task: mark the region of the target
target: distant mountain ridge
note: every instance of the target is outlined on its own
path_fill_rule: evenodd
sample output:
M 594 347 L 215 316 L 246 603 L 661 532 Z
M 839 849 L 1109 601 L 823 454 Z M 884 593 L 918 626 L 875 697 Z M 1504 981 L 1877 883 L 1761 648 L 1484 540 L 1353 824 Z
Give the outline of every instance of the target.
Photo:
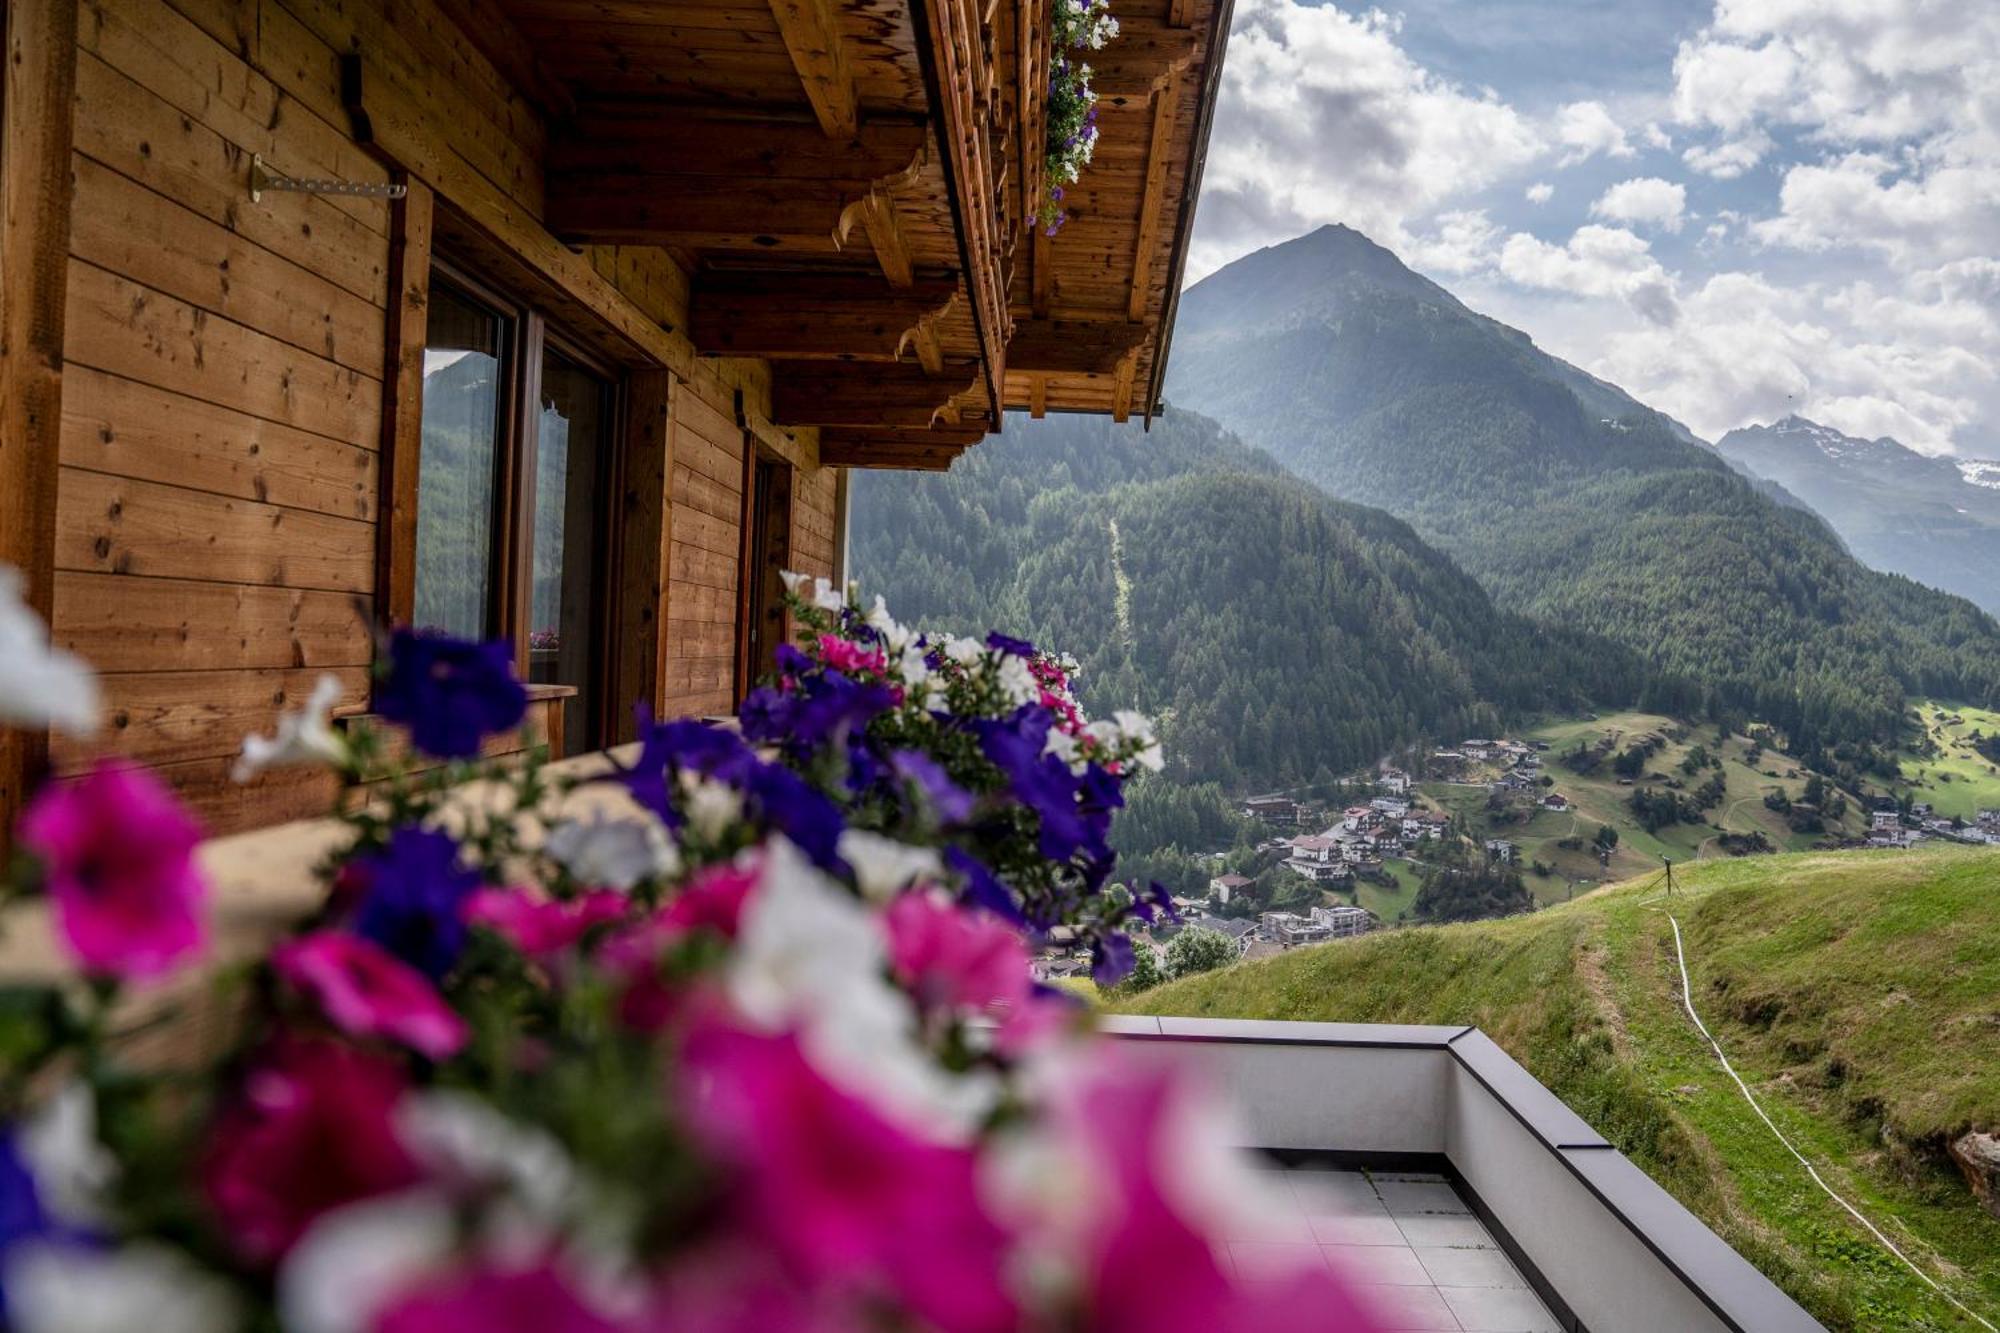
M 1675 420 L 1536 347 L 1529 336 L 1475 312 L 1356 231 L 1334 226 L 1239 259 L 1183 293 L 1167 387 L 1169 402 L 1202 412 L 1334 495 L 1394 512 L 1476 576 L 1504 607 L 1622 643 L 1652 664 L 1645 707 L 1667 713 L 1720 712 L 1765 719 L 1787 730 L 1799 749 L 1887 741 L 1901 732 L 1910 694 L 2000 700 L 2000 625 L 1966 601 L 1865 568 L 1823 519 L 1767 484 L 1755 485 Z M 1814 502 L 1781 478 L 1778 486 L 1808 507 Z
M 1733 430 L 1716 443 L 1719 453 L 1752 475 L 1777 483 L 1809 505 L 1837 531 L 1857 557 L 1874 568 L 1895 572 L 1971 599 L 1991 613 L 2000 614 L 2000 464 L 1925 456 L 1886 436 L 1868 441 L 1792 414 L 1774 423 Z

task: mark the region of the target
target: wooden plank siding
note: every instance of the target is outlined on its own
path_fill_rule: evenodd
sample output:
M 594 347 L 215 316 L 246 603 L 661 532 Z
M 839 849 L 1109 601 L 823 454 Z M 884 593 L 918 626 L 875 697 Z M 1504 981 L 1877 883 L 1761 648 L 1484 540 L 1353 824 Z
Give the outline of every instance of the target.
M 417 478 L 399 463 L 416 444 L 426 292 L 417 258 L 430 244 L 412 232 L 435 197 L 437 247 L 477 238 L 467 263 L 505 256 L 494 282 L 528 282 L 523 294 L 594 346 L 615 346 L 628 371 L 627 412 L 655 412 L 654 435 L 629 419 L 613 535 L 623 554 L 613 650 L 619 693 L 643 691 L 666 714 L 722 712 L 734 705 L 746 438 L 764 439 L 796 465 L 790 546 L 805 569 L 832 574 L 839 486 L 818 463 L 817 433 L 770 427 L 771 373 L 759 360 L 697 357 L 687 338 L 690 281 L 672 253 L 656 245 L 565 246 L 541 227 L 547 112 L 561 91 L 540 85 L 531 47 L 509 28 L 472 41 L 454 18 L 479 7 L 431 0 L 81 0 L 76 9 L 73 140 L 63 148 L 75 192 L 61 284 L 65 372 L 51 518 L 53 641 L 93 662 L 104 678 L 107 726 L 95 739 L 55 744 L 59 773 L 109 753 L 154 766 L 217 834 L 320 812 L 332 790 L 324 775 L 279 772 L 241 789 L 226 780 L 239 741 L 303 699 L 322 670 L 343 682 L 342 708 L 366 709 L 377 605 L 407 612 L 408 595 L 384 554 L 410 544 Z M 248 191 L 252 155 L 283 174 L 382 185 L 407 172 L 416 207 L 348 196 Z M 392 115 L 368 143 L 357 137 L 341 57 L 359 51 L 368 89 Z M 651 576 L 631 562 L 653 543 Z M 553 708 L 536 705 L 534 728 L 549 726 Z
M 59 452 L 64 372 L 65 268 L 72 214 L 70 166 L 73 118 L 61 112 L 73 102 L 77 14 L 71 0 L 16 0 L 0 9 L 6 47 L 0 73 L 0 479 L 0 562 L 18 571 L 23 604 L 45 619 L 52 610 L 55 582 L 53 513 L 60 483 Z M 0 858 L 7 855 L 17 814 L 49 762 L 48 735 L 44 729 L 0 728 Z

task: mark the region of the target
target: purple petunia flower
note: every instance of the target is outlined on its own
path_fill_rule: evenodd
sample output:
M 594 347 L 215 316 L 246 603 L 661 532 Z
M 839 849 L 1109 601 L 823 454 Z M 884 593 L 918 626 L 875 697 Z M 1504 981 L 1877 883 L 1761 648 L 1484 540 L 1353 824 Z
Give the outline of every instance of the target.
M 504 642 L 479 643 L 401 627 L 392 634 L 386 667 L 376 687 L 375 706 L 379 715 L 408 729 L 414 746 L 426 754 L 443 759 L 476 757 L 485 738 L 518 727 L 526 711 L 526 693 L 514 673 L 511 647 Z
M 1032 657 L 1036 650 L 1031 642 L 994 631 L 988 634 L 985 645 L 992 650 L 1020 657 Z
M 1092 943 L 1092 980 L 1101 987 L 1112 986 L 1123 980 L 1133 969 L 1136 959 L 1134 948 L 1129 938 L 1122 933 L 1110 932 L 1098 936 Z
M 394 830 L 386 847 L 358 858 L 368 885 L 351 922 L 354 933 L 369 939 L 435 981 L 443 977 L 458 959 L 469 933 L 461 911 L 467 899 L 482 885 L 480 873 L 461 864 L 459 844 L 445 833 L 405 825 Z
M 940 764 L 930 756 L 918 750 L 904 749 L 890 755 L 890 763 L 897 776 L 918 788 L 941 824 L 962 824 L 971 817 L 973 806 L 973 797 L 951 779 Z

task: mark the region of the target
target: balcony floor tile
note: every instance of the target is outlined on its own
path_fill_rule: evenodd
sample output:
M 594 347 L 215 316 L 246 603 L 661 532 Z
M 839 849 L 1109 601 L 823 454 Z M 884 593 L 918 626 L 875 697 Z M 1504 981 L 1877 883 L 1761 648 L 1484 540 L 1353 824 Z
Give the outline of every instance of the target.
M 1561 1333 L 1560 1326 L 1535 1294 L 1529 1290 L 1476 1287 L 1440 1287 L 1438 1291 L 1458 1320 L 1461 1328 L 1471 1333 Z

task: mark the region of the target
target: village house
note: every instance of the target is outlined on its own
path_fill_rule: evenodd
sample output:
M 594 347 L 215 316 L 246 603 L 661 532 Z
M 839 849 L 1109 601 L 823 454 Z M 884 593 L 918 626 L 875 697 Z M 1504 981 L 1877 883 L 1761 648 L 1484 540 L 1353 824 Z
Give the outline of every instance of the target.
M 1323 836 L 1308 836 L 1294 839 L 1290 845 L 1291 852 L 1285 863 L 1290 870 L 1316 882 L 1343 880 L 1351 874 L 1342 854 L 1342 844 L 1335 839 Z
M 1489 839 L 1484 842 L 1484 851 L 1489 859 L 1505 864 L 1510 864 L 1514 861 L 1516 854 L 1515 844 L 1505 839 Z
M 1365 909 L 1356 906 L 1338 905 L 1331 907 L 1314 907 L 1310 913 L 1313 924 L 1327 931 L 1327 936 L 1334 939 L 1364 934 L 1374 929 L 1377 923 L 1375 917 Z
M 1315 922 L 1312 918 L 1286 911 L 1264 912 L 1260 917 L 1260 927 L 1266 937 L 1286 949 L 1324 942 L 1331 937 L 1328 928 Z
M 1188 923 L 1217 931 L 1229 937 L 1236 947 L 1239 956 L 1243 955 L 1258 938 L 1257 924 L 1245 918 L 1223 917 L 1210 915 Z
M 1212 878 L 1209 882 L 1209 893 L 1212 900 L 1221 905 L 1227 905 L 1235 895 L 1251 883 L 1249 879 L 1239 874 L 1229 873 Z
M 1883 833 L 1900 830 L 1902 823 L 1901 813 L 1893 808 L 1872 810 L 1870 827 L 1872 832 Z
M 1408 800 L 1397 796 L 1382 796 L 1371 799 L 1369 808 L 1384 819 L 1399 820 L 1409 813 L 1410 805 Z
M 1268 824 L 1280 826 L 1295 826 L 1300 823 L 1304 814 L 1304 808 L 1293 798 L 1276 795 L 1247 798 L 1242 805 L 1242 813 L 1247 817 L 1258 819 Z
M 1400 770 L 1391 768 L 1383 771 L 1378 778 L 1378 786 L 1388 794 L 1398 796 L 1407 795 L 1413 783 L 1410 775 Z
M 729 713 L 787 635 L 779 572 L 842 577 L 849 473 L 857 468 L 940 469 L 1002 425 L 1004 412 L 1078 411 L 1148 421 L 1158 408 L 1229 12 L 1219 0 L 1120 0 L 1120 37 L 1090 58 L 1098 102 L 1096 162 L 1066 193 L 1067 226 L 1044 228 L 1051 0 L 994 5 L 964 0 L 648 0 L 225 0 L 16 0 L 9 15 L 0 435 L 0 563 L 22 570 L 26 605 L 100 674 L 110 726 L 90 740 L 19 732 L 0 742 L 0 829 L 11 829 L 24 789 L 113 755 L 153 769 L 219 834 L 324 812 L 336 780 L 308 768 L 230 782 L 237 747 L 332 676 L 343 718 L 369 713 L 377 627 L 402 623 L 510 643 L 533 700 L 523 729 L 499 748 L 578 754 L 632 738 L 636 705 L 660 717 Z
M 1542 808 L 1555 812 L 1567 812 L 1572 808 L 1570 800 L 1559 792 L 1551 792 L 1543 797 L 1539 803 Z

